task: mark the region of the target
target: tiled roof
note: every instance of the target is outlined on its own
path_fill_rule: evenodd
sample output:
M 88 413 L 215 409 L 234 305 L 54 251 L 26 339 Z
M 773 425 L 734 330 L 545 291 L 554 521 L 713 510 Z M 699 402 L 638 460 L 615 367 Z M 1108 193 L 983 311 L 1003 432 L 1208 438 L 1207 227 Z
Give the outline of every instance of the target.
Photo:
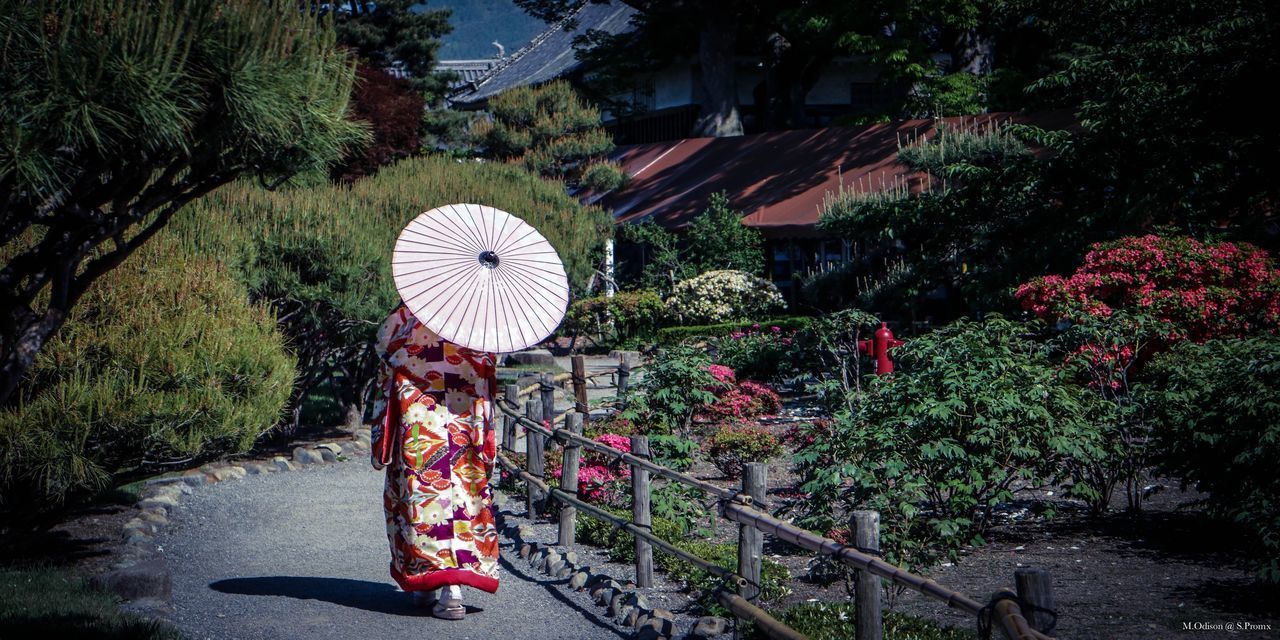
M 625 189 L 605 195 L 596 203 L 612 210 L 619 223 L 650 219 L 670 229 L 682 228 L 706 208 L 711 193 L 727 191 L 732 205 L 744 213 L 743 222 L 775 236 L 813 236 L 824 196 L 844 187 L 872 191 L 899 183 L 918 190 L 924 177 L 901 164 L 897 159 L 898 143 L 918 135 L 931 135 L 934 120 L 911 120 L 898 123 L 773 132 L 724 138 L 693 138 L 676 141 L 619 147 L 613 155 L 630 178 Z M 1071 125 L 1070 114 L 1054 113 L 1031 115 L 1002 113 L 963 118 L 963 124 L 984 123 L 991 120 L 1033 124 L 1054 130 Z M 960 124 L 959 119 L 947 118 L 947 123 Z
M 450 84 L 449 89 L 456 89 L 476 81 L 491 71 L 500 61 L 494 57 L 487 59 L 455 60 L 440 60 L 435 67 L 439 70 L 456 72 L 460 76 L 458 80 Z
M 501 92 L 518 86 L 543 83 L 565 75 L 579 65 L 572 45 L 574 37 L 589 30 L 596 30 L 617 34 L 630 29 L 630 20 L 636 10 L 618 1 L 603 4 L 585 3 L 567 18 L 533 39 L 531 43 L 502 61 L 482 76 L 465 85 L 450 97 L 450 101 L 457 106 L 476 105 Z

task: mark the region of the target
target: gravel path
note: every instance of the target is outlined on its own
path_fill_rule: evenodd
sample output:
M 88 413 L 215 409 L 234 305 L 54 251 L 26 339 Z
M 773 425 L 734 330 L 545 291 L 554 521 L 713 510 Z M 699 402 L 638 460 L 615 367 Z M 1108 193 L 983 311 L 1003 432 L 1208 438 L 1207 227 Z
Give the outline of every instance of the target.
M 360 460 L 311 466 L 295 472 L 259 475 L 197 488 L 172 514 L 172 526 L 157 540 L 173 573 L 174 624 L 193 639 L 448 637 L 452 640 L 507 638 L 583 640 L 629 638 L 585 597 L 547 579 L 537 580 L 515 554 L 509 540 L 503 539 L 501 587 L 496 595 L 466 588 L 467 619 L 458 622 L 433 619 L 425 609 L 418 609 L 387 575 L 389 557 L 381 504 L 383 475 Z

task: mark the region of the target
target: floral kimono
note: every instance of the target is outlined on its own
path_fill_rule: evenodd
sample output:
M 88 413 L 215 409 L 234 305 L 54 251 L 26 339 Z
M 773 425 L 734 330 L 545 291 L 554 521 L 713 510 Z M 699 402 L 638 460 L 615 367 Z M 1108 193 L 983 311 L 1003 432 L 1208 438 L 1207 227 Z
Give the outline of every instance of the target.
M 468 349 L 442 339 L 424 326 L 402 305 L 389 316 L 380 329 L 377 348 L 383 359 L 379 377 L 382 391 L 375 402 L 372 435 L 373 464 L 386 467 L 384 507 L 391 552 L 390 574 L 405 591 L 423 591 L 450 585 L 467 585 L 490 592 L 498 589 L 497 566 L 499 547 L 488 480 L 497 451 L 492 419 L 492 395 L 496 385 L 495 355 Z

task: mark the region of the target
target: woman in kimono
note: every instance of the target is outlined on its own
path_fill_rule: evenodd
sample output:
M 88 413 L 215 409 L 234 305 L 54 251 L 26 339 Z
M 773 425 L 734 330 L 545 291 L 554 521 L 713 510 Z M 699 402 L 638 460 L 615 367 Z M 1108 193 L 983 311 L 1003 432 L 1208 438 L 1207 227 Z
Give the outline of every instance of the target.
M 432 606 L 435 617 L 455 620 L 464 618 L 460 586 L 467 585 L 492 593 L 498 589 L 497 566 L 499 547 L 488 481 L 496 453 L 491 404 L 496 383 L 495 354 L 475 351 L 444 340 L 419 322 L 403 304 L 390 314 L 379 331 L 377 348 L 382 358 L 371 438 L 374 468 L 386 468 L 384 507 L 391 552 L 390 573 L 403 590 Z

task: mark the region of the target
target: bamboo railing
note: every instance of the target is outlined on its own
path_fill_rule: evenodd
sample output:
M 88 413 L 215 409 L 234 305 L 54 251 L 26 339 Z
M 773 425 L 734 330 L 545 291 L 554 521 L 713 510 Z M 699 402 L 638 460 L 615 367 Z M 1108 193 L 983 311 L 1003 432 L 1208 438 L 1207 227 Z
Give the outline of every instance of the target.
M 581 355 L 574 357 L 572 373 L 542 374 L 540 382 L 522 387 L 508 384 L 503 397 L 494 403 L 504 417 L 504 448 L 510 451 L 515 442 L 514 428 L 524 427 L 528 457 L 526 469 L 520 469 L 507 455 L 498 454 L 498 462 L 528 485 L 530 518 L 536 517 L 534 493 L 562 504 L 560 545 L 572 545 L 573 519 L 578 511 L 634 535 L 637 547 L 637 584 L 651 579 L 651 560 L 646 567 L 640 551 L 651 546 L 672 554 L 719 577 L 724 583 L 713 595 L 738 618 L 754 622 L 770 639 L 803 640 L 806 636 L 783 624 L 749 601 L 759 594 L 762 546 L 759 534 L 768 534 L 851 567 L 863 575 L 877 576 L 974 616 L 980 629 L 998 628 L 1010 640 L 1053 640 L 1049 635 L 1034 628 L 1024 614 L 1023 605 L 1043 611 L 1052 603 L 1033 602 L 1036 589 L 1023 589 L 1025 579 L 1036 584 L 1040 592 L 1048 592 L 1048 573 L 1018 574 L 1018 592 L 998 591 L 986 606 L 971 597 L 889 563 L 869 553 L 792 525 L 755 508 L 766 487 L 763 464 L 748 464 L 744 470 L 743 491 L 727 489 L 587 438 L 580 434 L 586 399 L 585 380 L 613 372 L 605 371 L 585 376 Z M 543 447 L 548 440 L 563 444 L 566 469 L 577 469 L 580 449 L 589 449 L 640 470 L 702 490 L 717 499 L 719 516 L 739 525 L 739 568 L 737 573 L 689 553 L 652 534 L 648 527 L 637 524 L 636 519 L 648 524 L 648 500 L 633 499 L 633 504 L 644 504 L 644 514 L 633 513 L 633 520 L 623 520 L 567 491 L 549 486 L 541 475 Z M 874 589 L 857 588 L 858 612 L 874 612 L 875 625 L 858 625 L 858 640 L 880 640 L 878 580 Z M 575 410 L 553 415 L 554 394 L 557 382 L 571 381 Z M 617 373 L 623 391 L 632 366 L 623 358 Z M 526 402 L 526 415 L 520 415 L 516 400 L 539 392 L 541 399 Z M 649 491 L 648 482 L 633 485 L 633 491 Z M 878 550 L 878 519 L 872 541 Z M 542 415 L 551 429 L 533 418 Z M 555 425 L 569 422 L 575 423 L 566 428 Z M 647 441 L 640 435 L 640 439 L 647 453 Z M 732 589 L 749 595 L 747 599 Z

